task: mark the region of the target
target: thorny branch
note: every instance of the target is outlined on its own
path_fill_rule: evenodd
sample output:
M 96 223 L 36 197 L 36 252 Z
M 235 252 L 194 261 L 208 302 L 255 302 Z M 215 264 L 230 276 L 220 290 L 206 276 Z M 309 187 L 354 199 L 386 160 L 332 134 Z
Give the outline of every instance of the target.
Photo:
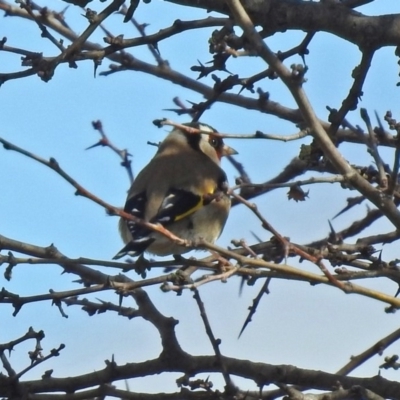
M 133 172 L 131 166 L 131 161 L 130 157 L 133 156 L 125 149 L 119 149 L 110 141 L 103 128 L 102 122 L 99 120 L 92 122 L 93 128 L 100 133 L 101 139 L 95 144 L 88 147 L 87 150 L 99 146 L 104 146 L 108 147 L 118 155 L 121 159 L 121 164 L 126 170 L 131 184 L 133 183 L 134 177 Z

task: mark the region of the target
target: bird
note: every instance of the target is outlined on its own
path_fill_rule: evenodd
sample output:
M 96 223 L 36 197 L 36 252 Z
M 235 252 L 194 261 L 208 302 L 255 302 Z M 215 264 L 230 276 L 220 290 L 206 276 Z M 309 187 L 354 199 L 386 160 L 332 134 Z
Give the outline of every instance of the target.
M 220 166 L 222 156 L 238 154 L 236 150 L 226 145 L 220 135 L 214 135 L 217 131 L 209 125 L 198 122 L 191 122 L 182 125 L 192 128 L 200 129 L 201 133 L 190 133 L 188 129 L 175 127 L 159 145 L 156 154 L 137 176 L 128 192 L 124 211 L 144 221 L 161 225 L 180 238 L 185 240 L 194 241 L 201 238 L 213 244 L 220 235 L 226 222 L 231 204 L 230 198 L 227 192 L 228 187 L 227 176 Z M 188 252 L 192 248 L 179 245 L 158 232 L 153 231 L 134 221 L 121 218 L 119 222 L 119 230 L 125 246 L 112 258 L 117 259 L 128 255 L 134 257 L 142 255 L 144 252 L 159 256 L 178 255 Z

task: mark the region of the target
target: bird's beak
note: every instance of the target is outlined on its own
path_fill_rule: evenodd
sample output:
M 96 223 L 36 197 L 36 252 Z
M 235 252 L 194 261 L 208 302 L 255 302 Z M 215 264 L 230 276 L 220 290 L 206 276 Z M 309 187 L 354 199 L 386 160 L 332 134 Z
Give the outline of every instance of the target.
M 234 149 L 230 147 L 225 144 L 224 145 L 222 149 L 222 156 L 230 156 L 238 154 L 238 152 Z

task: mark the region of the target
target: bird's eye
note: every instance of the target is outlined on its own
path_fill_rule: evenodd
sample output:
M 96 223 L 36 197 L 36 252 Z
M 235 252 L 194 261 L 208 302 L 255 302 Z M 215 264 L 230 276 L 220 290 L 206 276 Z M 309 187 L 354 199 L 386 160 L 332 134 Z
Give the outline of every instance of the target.
M 219 147 L 220 141 L 219 142 L 218 138 L 214 137 L 210 137 L 209 142 L 211 146 L 215 148 Z

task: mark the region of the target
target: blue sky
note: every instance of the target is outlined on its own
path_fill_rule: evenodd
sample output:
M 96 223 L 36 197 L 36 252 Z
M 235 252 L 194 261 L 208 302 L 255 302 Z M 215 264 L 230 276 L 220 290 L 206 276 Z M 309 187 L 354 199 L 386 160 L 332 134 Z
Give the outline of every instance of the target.
M 91 122 L 100 118 L 108 135 L 118 147 L 128 148 L 133 155 L 133 167 L 135 174 L 149 161 L 155 150 L 147 141 L 159 142 L 168 130 L 156 128 L 151 122 L 156 118 L 168 117 L 180 122 L 187 121 L 164 110 L 173 107 L 172 98 L 177 96 L 184 100 L 197 102 L 202 100 L 201 95 L 141 73 L 126 72 L 94 78 L 91 62 L 81 62 L 76 70 L 63 65 L 58 68 L 53 79 L 46 84 L 36 77 L 7 82 L 0 89 L 1 124 L 0 136 L 45 158 L 54 157 L 68 173 L 89 190 L 111 204 L 123 206 L 129 183 L 116 155 L 103 148 L 83 150 L 98 141 L 98 134 L 92 129 Z M 255 316 L 240 340 L 237 336 L 247 313 L 247 309 L 262 283 L 246 288 L 242 296 L 238 297 L 239 279 L 233 278 L 225 284 L 217 282 L 202 286 L 201 291 L 216 336 L 222 338 L 222 351 L 225 355 L 276 364 L 287 364 L 333 372 L 342 367 L 352 355 L 359 353 L 398 327 L 398 314 L 384 314 L 384 304 L 354 295 L 346 295 L 333 288 L 276 280 L 271 283 L 271 294 L 264 298 Z M 85 257 L 109 260 L 121 247 L 116 218 L 106 216 L 105 211 L 83 198 L 74 196 L 74 189 L 52 171 L 18 154 L 0 149 L 1 192 L 0 203 L 1 235 L 41 246 L 53 244 L 68 257 Z M 103 368 L 103 361 L 114 353 L 117 363 L 134 362 L 157 356 L 157 332 L 140 319 L 128 321 L 109 313 L 89 318 L 76 307 L 67 308 L 69 319 L 64 319 L 48 301 L 38 304 L 24 306 L 17 317 L 12 317 L 12 309 L 6 305 L 0 306 L 0 317 L 7 329 L 0 331 L 0 343 L 19 337 L 31 326 L 45 331 L 46 337 L 42 344 L 45 353 L 62 342 L 67 345 L 61 356 L 33 370 L 26 377 L 36 378 L 52 367 L 56 376 L 72 375 Z M 301 203 L 287 202 L 286 189 L 277 190 L 255 200 L 263 214 L 280 233 L 300 243 L 320 238 L 328 233 L 328 222 L 354 193 L 341 191 L 338 186 L 325 185 L 320 188 L 310 186 L 310 199 Z M 339 108 L 351 84 L 351 72 L 362 57 L 356 47 L 326 34 L 319 34 L 310 45 L 306 91 L 319 117 L 327 120 L 326 105 Z M 365 85 L 361 106 L 367 108 L 372 116 L 375 110 L 382 116 L 391 109 L 395 118 L 399 116 L 399 68 L 393 47 L 378 50 Z M 162 312 L 180 320 L 177 331 L 184 349 L 195 354 L 212 353 L 191 293 L 185 291 L 181 297 L 161 292 L 157 286 L 147 290 Z M 240 151 L 237 160 L 243 163 L 254 182 L 264 181 L 276 175 L 298 152 L 299 143 L 230 140 L 228 144 Z M 251 134 L 258 130 L 282 135 L 297 132 L 296 127 L 275 117 L 216 103 L 202 119 L 222 132 Z M 22 295 L 32 295 L 78 287 L 75 276 L 61 274 L 61 268 L 46 265 L 36 266 L 26 265 L 15 268 L 11 283 L 0 277 L 2 287 Z M 211 30 L 192 32 L 160 43 L 161 54 L 174 68 L 196 79 L 196 73 L 190 71 L 190 66 L 211 60 L 207 43 Z M 0 37 L 7 36 L 9 45 L 56 56 L 58 50 L 43 38 L 36 26 L 15 18 L 1 18 Z M 149 23 L 148 34 L 170 25 L 176 19 L 206 18 L 206 11 L 183 8 L 154 0 L 148 5 L 140 4 L 136 15 L 137 21 Z M 244 238 L 253 243 L 252 230 L 265 240 L 271 236 L 247 209 L 238 207 L 232 210 L 227 226 L 218 243 L 227 246 L 232 239 Z M 259 83 L 263 90 L 271 92 L 271 99 L 289 107 L 295 107 L 294 101 L 280 82 L 276 80 Z M 227 69 L 247 77 L 265 67 L 260 59 L 231 60 Z M 273 50 L 286 50 L 300 41 L 304 33 L 291 32 L 270 37 L 267 42 Z M 387 0 L 379 0 L 358 10 L 369 15 L 400 12 L 398 3 Z M 352 163 L 373 163 L 363 146 L 346 145 L 341 150 Z M 160 377 L 155 385 L 149 378 L 135 383 L 134 390 L 148 390 L 149 386 L 174 391 L 174 379 Z M 121 16 L 115 15 L 105 24 L 114 34 L 125 33 L 125 37 L 137 36 L 136 31 L 128 24 L 121 26 Z M 0 53 L 0 72 L 20 71 L 19 56 Z M 16 348 L 11 360 L 17 370 L 29 363 L 25 353 L 33 347 L 32 343 Z M 78 33 L 87 25 L 80 11 L 70 7 L 65 16 Z M 338 230 L 348 225 L 349 219 L 365 215 L 365 205 L 333 221 Z M 383 360 L 373 359 L 353 374 L 371 376 L 378 373 L 378 366 Z M 362 283 L 392 294 L 398 289 L 394 284 L 377 280 Z M 398 257 L 396 245 L 385 246 L 383 256 L 389 260 Z M 368 229 L 369 233 L 394 229 L 387 223 L 381 222 Z M 147 48 L 131 50 L 134 56 L 152 61 Z M 353 124 L 363 125 L 357 110 L 347 116 Z M 237 172 L 225 162 L 224 167 L 232 184 Z M 117 297 L 111 293 L 91 296 L 117 302 Z M 382 376 L 398 380 L 398 372 L 383 371 Z M 62 10 L 64 2 L 40 2 Z M 392 164 L 393 151 L 384 149 L 383 156 Z M 99 32 L 90 39 L 102 43 L 103 33 Z M 400 345 L 395 345 L 385 355 L 400 352 Z M 316 267 L 302 263 L 301 267 L 317 272 Z M 101 9 L 105 4 L 97 2 L 90 7 Z M 107 70 L 109 63 L 106 59 L 99 70 Z M 256 389 L 253 384 L 245 383 L 249 389 Z M 301 60 L 290 59 L 287 65 Z

